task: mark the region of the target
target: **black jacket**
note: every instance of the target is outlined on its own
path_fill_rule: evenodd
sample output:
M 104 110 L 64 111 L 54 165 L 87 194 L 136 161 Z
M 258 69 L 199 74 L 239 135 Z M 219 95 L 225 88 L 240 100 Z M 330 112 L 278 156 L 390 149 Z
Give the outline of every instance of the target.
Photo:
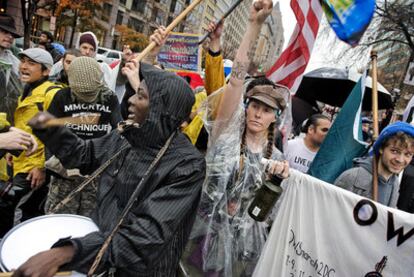
M 63 268 L 87 272 L 103 242 L 117 222 L 118 217 L 148 167 L 171 134 L 176 131 L 183 120 L 189 115 L 194 99 L 193 93 L 185 81 L 171 73 L 161 71 L 152 66 L 141 64 L 141 73 L 150 91 L 150 110 L 146 121 L 140 129 L 133 127 L 121 135 L 116 130 L 103 137 L 91 140 L 83 141 L 64 128 L 35 132 L 44 143 L 60 160 L 66 168 L 80 168 L 83 174 L 90 173 L 111 157 L 125 144 L 130 145 L 101 175 L 97 200 L 97 208 L 92 218 L 101 230 L 83 237 L 70 240 L 77 248 L 75 258 Z M 99 271 L 112 267 L 117 268 L 117 276 L 175 276 L 180 258 L 190 232 L 199 200 L 203 180 L 205 176 L 205 160 L 182 133 L 178 133 L 141 192 L 131 212 L 112 241 L 101 262 Z M 58 245 L 68 243 L 61 240 Z

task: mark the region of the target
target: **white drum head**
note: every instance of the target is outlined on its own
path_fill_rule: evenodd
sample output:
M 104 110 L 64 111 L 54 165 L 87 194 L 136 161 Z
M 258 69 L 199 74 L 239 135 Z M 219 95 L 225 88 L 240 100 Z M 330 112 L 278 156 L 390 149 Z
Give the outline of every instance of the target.
M 61 238 L 70 237 L 81 237 L 92 232 L 98 231 L 98 228 L 92 220 L 86 217 L 76 215 L 62 214 L 56 214 L 37 217 L 26 221 L 16 226 L 8 232 L 1 242 L 0 247 L 0 268 L 6 272 L 16 269 L 25 262 L 32 256 L 42 251 L 48 250 L 55 243 Z M 71 275 L 74 276 L 85 276 L 83 275 Z

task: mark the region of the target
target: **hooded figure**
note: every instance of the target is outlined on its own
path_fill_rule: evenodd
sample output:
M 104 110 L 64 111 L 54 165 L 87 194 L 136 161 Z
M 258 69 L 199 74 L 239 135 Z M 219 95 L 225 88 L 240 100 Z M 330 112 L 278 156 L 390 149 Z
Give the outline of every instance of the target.
M 183 134 L 177 131 L 181 123 L 189 116 L 194 100 L 194 96 L 190 88 L 183 79 L 171 73 L 160 70 L 150 65 L 140 64 L 140 79 L 145 81 L 149 96 L 149 108 L 145 121 L 139 126 L 126 124 L 120 124 L 125 128 L 120 128 L 101 138 L 85 141 L 80 139 L 63 127 L 36 131 L 36 133 L 67 168 L 81 168 L 81 173 L 89 174 L 116 154 L 121 148 L 126 147 L 121 153 L 104 171 L 100 176 L 97 198 L 97 207 L 91 217 L 101 230 L 79 238 L 60 240 L 54 247 L 73 245 L 75 253 L 72 260 L 59 269 L 87 272 L 106 238 L 116 224 L 121 213 L 146 171 L 170 136 L 175 133 L 170 145 L 151 175 L 140 189 L 140 193 L 132 209 L 128 214 L 119 230 L 115 235 L 101 261 L 97 273 L 113 268 L 117 269 L 116 276 L 176 276 L 178 263 L 192 226 L 200 195 L 202 182 L 205 176 L 205 160 Z M 127 90 L 133 89 L 128 85 Z
M 98 44 L 99 43 L 94 33 L 89 31 L 85 32 L 84 32 L 79 35 L 78 40 L 76 44 L 76 49 L 80 49 L 80 47 L 83 43 L 87 43 L 91 46 L 92 46 L 94 50 L 93 53 L 90 54 L 90 57 L 95 57 L 97 52 Z

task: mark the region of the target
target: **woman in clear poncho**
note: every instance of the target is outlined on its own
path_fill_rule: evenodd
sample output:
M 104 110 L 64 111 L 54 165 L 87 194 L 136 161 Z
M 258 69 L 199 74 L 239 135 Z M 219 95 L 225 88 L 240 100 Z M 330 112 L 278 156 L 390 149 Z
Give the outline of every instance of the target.
M 289 173 L 288 163 L 283 161 L 283 156 L 274 146 L 274 129 L 277 118 L 287 105 L 283 95 L 289 92 L 286 88 L 276 85 L 264 77 L 252 81 L 245 90 L 243 86 L 247 68 L 251 60 L 251 51 L 265 19 L 271 12 L 272 0 L 258 0 L 252 5 L 247 29 L 236 55 L 229 84 L 224 88 L 210 97 L 204 113 L 206 119 L 205 125 L 209 132 L 209 144 L 206 155 L 207 175 L 191 236 L 182 260 L 186 271 L 191 276 L 248 276 L 252 274 L 268 234 L 271 225 L 272 215 L 264 222 L 257 222 L 248 215 L 247 210 L 261 184 L 273 174 L 286 178 Z M 262 157 L 271 160 L 266 167 L 261 163 Z M 246 91 L 245 102 L 243 98 L 243 91 Z

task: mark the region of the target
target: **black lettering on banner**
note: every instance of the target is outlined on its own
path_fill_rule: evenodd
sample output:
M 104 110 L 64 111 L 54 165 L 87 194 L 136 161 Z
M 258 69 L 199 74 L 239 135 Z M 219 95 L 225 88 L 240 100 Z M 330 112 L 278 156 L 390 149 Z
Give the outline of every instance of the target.
M 318 273 L 318 275 L 322 276 L 321 272 L 323 268 L 323 264 L 324 263 L 320 262 L 319 261 L 320 267 L 317 273 Z
M 373 224 L 376 220 L 378 216 L 378 211 L 374 203 L 371 201 L 367 199 L 362 199 L 364 200 L 360 200 L 356 205 L 353 211 L 353 214 L 355 222 L 362 226 L 365 226 Z M 366 220 L 359 218 L 359 213 L 360 209 L 365 205 L 367 205 L 371 206 L 372 210 L 372 213 L 370 217 Z
M 288 242 L 291 246 L 294 254 L 296 254 L 297 258 L 300 258 L 308 262 L 310 266 L 314 269 L 317 274 L 322 277 L 335 277 L 335 269 L 330 267 L 325 263 L 321 261 L 317 258 L 313 258 L 311 254 L 307 251 L 302 248 L 303 242 L 301 241 L 297 241 L 295 235 L 294 231 L 290 228 L 290 233 L 291 235 Z M 287 255 L 286 266 L 289 266 L 289 264 L 292 266 L 291 271 L 298 267 L 295 267 L 295 259 L 289 255 Z M 305 274 L 305 272 L 301 271 L 298 277 Z M 293 275 L 296 276 L 298 275 Z
M 405 228 L 401 227 L 396 230 L 395 229 L 393 215 L 392 213 L 388 211 L 388 215 L 387 234 L 387 242 L 396 236 L 397 236 L 397 247 L 404 243 L 404 242 L 412 236 L 414 235 L 414 228 L 413 228 L 408 232 L 405 235 L 404 233 L 404 229 Z

